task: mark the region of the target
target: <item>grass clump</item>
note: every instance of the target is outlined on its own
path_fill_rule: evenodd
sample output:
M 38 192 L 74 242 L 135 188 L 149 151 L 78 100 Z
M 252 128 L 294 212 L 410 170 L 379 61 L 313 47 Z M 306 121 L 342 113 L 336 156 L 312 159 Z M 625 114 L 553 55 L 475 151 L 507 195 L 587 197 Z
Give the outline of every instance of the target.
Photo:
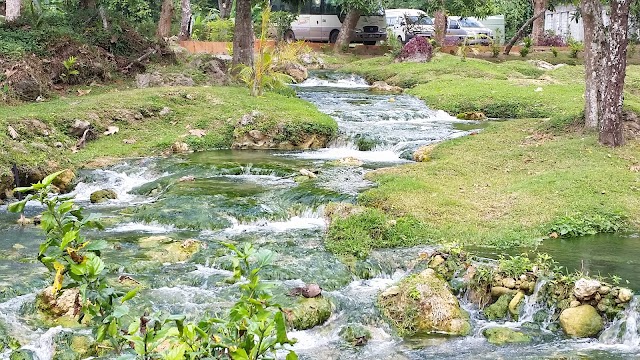
M 405 247 L 425 242 L 424 235 L 424 225 L 411 216 L 400 217 L 395 220 L 379 209 L 369 208 L 361 212 L 353 214 L 347 217 L 334 218 L 329 228 L 325 244 L 326 248 L 333 253 L 341 255 L 350 255 L 359 258 L 366 258 L 373 249 L 382 248 Z

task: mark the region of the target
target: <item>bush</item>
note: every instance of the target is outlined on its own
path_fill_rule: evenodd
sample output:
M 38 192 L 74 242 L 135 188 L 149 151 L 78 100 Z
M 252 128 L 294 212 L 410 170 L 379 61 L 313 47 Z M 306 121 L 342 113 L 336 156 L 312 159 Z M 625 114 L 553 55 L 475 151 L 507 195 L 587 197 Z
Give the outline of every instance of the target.
M 553 31 L 551 30 L 547 30 L 544 34 L 538 45 L 543 46 L 562 47 L 566 47 L 567 45 L 566 41 L 565 40 L 562 36 L 557 34 Z
M 209 41 L 226 42 L 233 41 L 234 29 L 234 21 L 227 19 L 218 19 L 210 21 L 206 25 L 206 30 L 207 34 L 203 38 Z
M 276 32 L 276 37 L 277 41 L 283 41 L 285 32 L 291 28 L 291 23 L 297 20 L 298 14 L 292 13 L 285 11 L 276 11 L 271 13 L 271 23 L 275 26 Z
M 573 39 L 569 39 L 568 44 L 568 45 L 570 49 L 570 57 L 573 58 L 577 58 L 579 52 L 583 51 L 584 47 L 583 43 L 575 40 Z
M 430 61 L 433 55 L 433 47 L 430 42 L 426 39 L 422 37 L 414 37 L 404 46 L 398 57 L 399 60 L 403 61 L 422 62 L 426 62 Z

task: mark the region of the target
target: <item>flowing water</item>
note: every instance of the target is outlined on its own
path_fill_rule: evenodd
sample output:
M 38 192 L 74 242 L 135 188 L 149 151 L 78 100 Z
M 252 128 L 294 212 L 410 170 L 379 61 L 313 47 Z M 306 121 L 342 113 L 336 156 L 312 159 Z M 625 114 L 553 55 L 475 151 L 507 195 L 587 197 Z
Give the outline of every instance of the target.
M 483 320 L 474 306 L 461 300 L 472 316 L 473 335 L 462 338 L 432 336 L 409 339 L 399 339 L 382 319 L 375 306 L 376 294 L 405 276 L 409 264 L 424 248 L 377 250 L 355 272 L 368 274 L 367 279 L 359 278 L 334 256 L 323 249 L 323 237 L 326 225 L 322 215 L 324 205 L 332 201 L 354 202 L 358 194 L 373 185 L 365 179 L 365 174 L 374 169 L 406 163 L 418 146 L 465 135 L 482 128 L 482 124 L 459 121 L 442 112 L 429 109 L 420 100 L 404 95 L 374 95 L 368 92 L 366 82 L 359 78 L 320 73 L 298 86 L 298 94 L 338 121 L 342 136 L 327 149 L 289 152 L 220 150 L 161 158 L 131 159 L 108 169 L 83 172 L 80 183 L 73 193 L 78 203 L 103 216 L 107 226 L 106 232 L 88 234 L 89 238 L 104 238 L 112 245 L 103 255 L 112 273 L 129 275 L 146 286 L 136 301 L 136 305 L 193 316 L 226 308 L 234 299 L 238 287 L 223 282 L 230 274 L 222 242 L 250 242 L 277 253 L 273 269 L 264 275 L 282 297 L 291 288 L 310 282 L 318 282 L 336 307 L 328 323 L 309 330 L 292 332 L 291 336 L 298 339 L 295 349 L 302 359 L 420 359 L 569 358 L 618 359 L 639 358 L 637 298 L 623 317 L 612 323 L 599 340 L 568 340 L 551 331 L 548 319 L 532 321 L 543 306 L 538 303 L 538 291 L 527 298 L 522 321 L 499 323 Z M 31 316 L 35 293 L 50 281 L 47 271 L 34 258 L 41 235 L 36 227 L 20 227 L 15 224 L 16 216 L 0 210 L 0 322 L 42 360 L 52 358 L 52 337 L 63 331 L 79 331 L 58 327 L 47 329 Z M 532 344 L 498 347 L 488 344 L 481 334 L 484 328 L 502 326 L 521 329 L 534 337 Z M 199 239 L 208 246 L 187 261 L 174 261 L 163 254 L 162 246 L 170 240 Z M 355 348 L 341 340 L 338 334 L 346 324 L 363 324 L 372 332 L 372 339 L 364 346 Z M 88 200 L 91 192 L 102 188 L 113 188 L 119 199 L 93 206 Z M 604 264 L 603 272 L 619 273 L 623 278 L 633 273 L 634 258 L 630 260 L 629 267 L 614 267 Z M 318 179 L 297 183 L 294 179 L 302 168 L 318 171 Z M 350 156 L 362 160 L 362 166 L 337 166 L 330 161 Z M 28 204 L 26 211 L 30 217 L 42 210 L 35 204 Z M 193 177 L 193 181 L 180 181 L 185 176 Z M 5 351 L 0 358 L 8 358 L 10 351 Z

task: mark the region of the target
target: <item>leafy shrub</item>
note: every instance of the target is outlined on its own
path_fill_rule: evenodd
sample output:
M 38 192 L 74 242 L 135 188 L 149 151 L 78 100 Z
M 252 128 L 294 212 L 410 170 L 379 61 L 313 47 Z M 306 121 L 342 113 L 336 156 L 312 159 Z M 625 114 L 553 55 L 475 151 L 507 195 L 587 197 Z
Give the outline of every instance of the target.
M 388 29 L 387 32 L 387 40 L 385 40 L 386 43 L 389 47 L 389 51 L 390 55 L 394 58 L 398 58 L 403 48 L 402 42 L 396 37 L 390 29 Z
M 228 42 L 233 40 L 234 30 L 234 21 L 227 19 L 219 19 L 208 22 L 206 25 L 207 36 L 204 38 L 209 41 Z
M 584 47 L 583 43 L 578 41 L 574 39 L 569 39 L 568 41 L 568 45 L 570 49 L 570 57 L 573 58 L 577 58 L 579 52 L 583 51 Z
M 563 47 L 567 47 L 567 42 L 565 40 L 562 36 L 557 34 L 553 31 L 551 30 L 547 30 L 544 34 L 542 38 L 539 42 L 540 47 L 541 46 Z
M 297 20 L 298 14 L 292 13 L 285 11 L 276 11 L 271 13 L 271 24 L 275 25 L 276 33 L 276 37 L 277 41 L 282 41 L 284 37 L 285 32 L 291 28 L 291 23 Z
M 526 57 L 529 53 L 530 49 L 527 47 L 522 47 L 519 52 L 521 57 Z
M 552 55 L 553 53 L 554 58 L 557 58 L 558 56 L 558 50 L 554 47 L 551 48 Z
M 430 61 L 433 55 L 433 47 L 430 42 L 426 39 L 422 37 L 414 37 L 404 46 L 398 58 L 402 61 L 426 62 Z
M 499 256 L 498 263 L 498 268 L 499 272 L 507 276 L 515 278 L 527 272 L 532 271 L 535 264 L 530 259 L 526 253 L 522 253 L 524 254 L 514 256 L 510 256 L 507 258 L 502 255 Z
M 593 235 L 600 233 L 611 233 L 619 231 L 623 229 L 625 225 L 625 220 L 621 215 L 615 214 L 578 214 L 571 216 L 564 216 L 556 221 L 550 226 L 549 233 L 557 235 L 559 237 L 566 238 Z

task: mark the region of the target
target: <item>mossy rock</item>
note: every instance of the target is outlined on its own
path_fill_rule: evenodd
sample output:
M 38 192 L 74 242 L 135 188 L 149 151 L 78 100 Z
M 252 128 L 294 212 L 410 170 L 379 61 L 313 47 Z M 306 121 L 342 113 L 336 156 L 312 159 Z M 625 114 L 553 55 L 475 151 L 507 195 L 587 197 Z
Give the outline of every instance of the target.
M 93 192 L 90 196 L 90 202 L 93 203 L 100 203 L 115 199 L 117 198 L 117 193 L 114 191 L 110 189 L 102 189 L 104 190 L 100 190 Z
M 314 298 L 302 298 L 290 308 L 286 310 L 288 324 L 294 329 L 299 330 L 306 330 L 322 324 L 330 318 L 333 308 L 331 301 L 327 297 L 319 296 Z
M 25 349 L 20 349 L 20 350 L 13 351 L 9 357 L 9 360 L 34 360 L 38 359 L 38 358 L 33 351 Z
M 483 330 L 483 335 L 487 339 L 489 343 L 496 345 L 501 345 L 513 343 L 528 343 L 532 341 L 532 339 L 530 336 L 518 331 L 509 328 L 499 327 L 494 327 Z
M 509 305 L 511 301 L 514 297 L 514 294 L 505 294 L 500 296 L 496 302 L 490 305 L 483 310 L 483 314 L 490 320 L 494 321 L 495 320 L 505 319 L 509 312 Z
M 463 113 L 459 113 L 456 117 L 461 120 L 468 120 L 479 121 L 486 120 L 487 116 L 482 112 L 464 112 Z
M 562 311 L 559 319 L 561 327 L 568 336 L 581 338 L 586 337 L 591 337 L 595 336 L 603 329 L 604 325 L 603 319 L 598 313 L 596 309 L 590 305 L 583 305 L 573 308 L 568 308 Z
M 87 358 L 91 356 L 95 356 L 96 354 L 93 341 L 89 336 L 73 334 L 68 332 L 62 332 L 53 337 L 55 352 L 53 356 L 53 360 L 79 360 Z
M 166 236 L 150 236 L 139 239 L 138 242 L 142 249 L 147 249 L 146 254 L 149 259 L 159 263 L 175 263 L 189 260 L 193 255 L 201 249 L 202 245 L 200 241 L 192 239 L 188 239 L 181 241 L 176 241 Z
M 378 298 L 378 303 L 382 313 L 403 336 L 426 333 L 443 333 L 451 335 L 467 335 L 471 329 L 468 313 L 460 307 L 458 299 L 453 295 L 449 286 L 444 280 L 438 277 L 433 269 L 427 269 L 418 274 L 413 275 L 404 279 L 397 285 L 381 293 Z
M 520 312 L 524 306 L 524 300 L 525 296 L 524 292 L 520 289 L 510 301 L 508 307 L 508 309 L 512 319 L 517 320 L 518 320 L 520 313 Z
M 3 322 L 0 322 L 0 353 L 8 349 L 18 349 L 21 345 L 16 339 L 11 336 L 6 326 Z
M 371 332 L 367 328 L 362 325 L 358 324 L 349 324 L 344 327 L 340 330 L 339 334 L 343 340 L 355 346 L 361 346 L 366 344 L 371 338 Z

